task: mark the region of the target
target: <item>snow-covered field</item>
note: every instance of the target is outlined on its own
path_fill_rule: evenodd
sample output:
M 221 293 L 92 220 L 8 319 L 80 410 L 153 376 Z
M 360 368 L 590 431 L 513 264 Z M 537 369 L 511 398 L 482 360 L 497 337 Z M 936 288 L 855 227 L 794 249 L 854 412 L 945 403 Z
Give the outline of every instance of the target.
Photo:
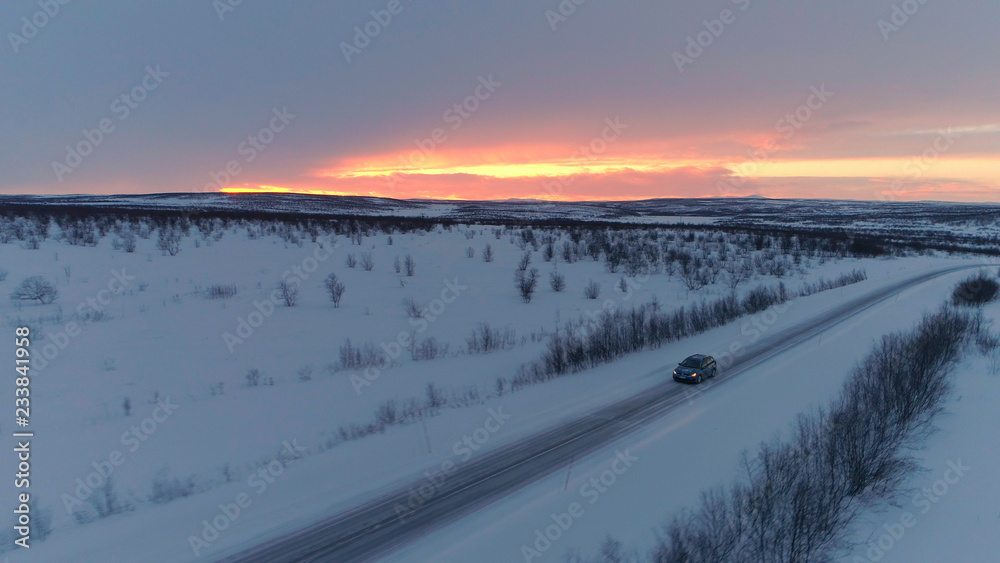
M 820 337 L 760 364 L 727 385 L 699 395 L 680 410 L 562 471 L 542 480 L 390 557 L 389 561 L 589 561 L 598 554 L 600 545 L 609 534 L 644 557 L 662 537 L 661 526 L 683 509 L 696 507 L 702 492 L 738 479 L 739 454 L 779 435 L 788 437 L 795 415 L 827 403 L 839 390 L 847 374 L 878 336 L 914 325 L 923 314 L 937 309 L 963 274 L 954 274 L 914 288 L 855 317 Z M 950 467 L 949 460 L 974 468 L 937 501 L 907 499 L 903 509 L 870 514 L 859 527 L 857 541 L 876 541 L 908 511 L 914 515 L 917 524 L 882 553 L 874 552 L 870 560 L 863 547 L 856 550 L 862 561 L 990 561 L 1000 548 L 1000 508 L 997 504 L 995 470 L 998 460 L 997 440 L 984 439 L 983 430 L 997 428 L 995 398 L 1000 390 L 1000 377 L 989 374 L 989 361 L 978 358 L 964 363 L 958 373 L 962 375 L 940 421 L 941 430 L 920 457 L 929 473 L 913 477 L 911 486 L 932 488 Z M 548 528 L 560 521 L 571 523 L 554 542 Z M 806 312 L 802 306 L 775 324 L 776 328 Z M 625 453 L 632 464 L 615 463 L 619 453 Z M 810 314 L 825 305 L 818 301 L 808 304 Z M 1000 317 L 1000 306 L 988 310 L 994 320 Z M 582 508 L 566 520 L 574 503 Z M 843 561 L 858 561 L 851 552 Z M 940 528 L 948 528 L 945 540 Z
M 134 254 L 113 248 L 111 233 L 89 247 L 58 241 L 58 227 L 33 250 L 16 241 L 0 245 L 0 268 L 9 272 L 0 289 L 5 295 L 29 275 L 42 275 L 56 285 L 60 297 L 51 305 L 0 300 L 4 331 L 28 324 L 34 332 L 32 492 L 38 506 L 51 514 L 52 536 L 9 555 L 13 561 L 178 561 L 211 559 L 356 504 L 391 485 L 415 481 L 450 459 L 457 462 L 644 388 L 668 382 L 666 369 L 693 351 L 721 354 L 735 341 L 746 343 L 903 277 L 972 259 L 929 256 L 890 259 L 804 258 L 779 280 L 765 273 L 736 290 L 784 282 L 791 290 L 859 268 L 868 271 L 868 281 L 795 299 L 781 315 L 749 319 L 582 373 L 509 393 L 509 379 L 521 364 L 540 357 L 548 335 L 568 320 L 592 317 L 608 307 L 629 307 L 656 299 L 665 310 L 729 293 L 721 279 L 695 292 L 661 269 L 626 279 L 626 293 L 617 288 L 624 276 L 585 256 L 574 262 L 544 260 L 544 248 L 520 247 L 515 233 L 491 226 L 446 228 L 370 236 L 282 237 L 233 226 L 219 238 L 192 231 L 175 257 L 157 251 L 156 236 L 138 239 Z M 904 328 L 942 302 L 958 274 L 917 288 L 856 318 L 811 348 L 801 346 L 765 363 L 727 387 L 699 396 L 688 408 L 577 464 L 566 474 L 552 476 L 396 555 L 399 560 L 512 561 L 553 513 L 575 498 L 584 480 L 626 447 L 640 459 L 544 556 L 555 562 L 575 547 L 589 554 L 606 532 L 643 548 L 655 540 L 650 530 L 681 507 L 693 505 L 700 489 L 731 479 L 738 452 L 787 427 L 794 414 L 832 395 L 873 339 L 887 331 Z M 454 406 L 473 388 L 481 396 L 464 407 L 450 406 L 420 422 L 393 426 L 362 439 L 343 441 L 339 429 L 347 424 L 367 425 L 385 401 L 425 401 L 429 383 Z M 345 340 L 389 354 L 393 365 L 375 370 L 339 369 Z M 488 354 L 467 353 L 466 338 L 483 322 L 514 336 L 507 348 Z M 526 251 L 542 277 L 532 302 L 523 303 L 513 285 L 515 266 Z M 280 278 L 297 277 L 301 295 L 293 308 L 269 299 Z M 340 308 L 333 307 L 322 282 L 333 271 L 347 287 Z M 415 340 L 441 353 L 436 359 L 413 360 L 408 342 Z M 115 497 L 113 514 L 100 517 L 109 476 Z M 210 300 L 207 287 L 233 284 L 233 297 Z M 402 302 L 411 297 L 424 308 L 423 318 L 407 318 Z M 565 291 L 550 290 L 548 274 L 556 269 L 567 278 Z M 602 287 L 599 300 L 584 299 L 583 288 L 591 279 Z M 409 256 L 416 262 L 412 277 L 393 265 Z M 500 379 L 508 384 L 501 396 L 487 396 Z M 969 389 L 986 395 L 995 377 Z M 372 271 L 362 268 L 363 253 L 372 254 Z M 481 258 L 487 244 L 495 255 L 490 263 Z M 989 472 L 984 469 L 969 475 L 969 485 Z M 350 254 L 360 261 L 353 269 L 344 264 Z M 990 416 L 986 408 L 966 415 Z M 12 337 L 3 352 L 13 356 Z

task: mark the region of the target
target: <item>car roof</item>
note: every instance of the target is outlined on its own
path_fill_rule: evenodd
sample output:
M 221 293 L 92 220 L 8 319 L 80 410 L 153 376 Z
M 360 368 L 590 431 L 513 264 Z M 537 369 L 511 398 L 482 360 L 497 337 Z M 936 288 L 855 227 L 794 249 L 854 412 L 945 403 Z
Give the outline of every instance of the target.
M 685 359 L 699 360 L 703 360 L 707 358 L 708 358 L 708 356 L 703 354 L 696 354 L 692 355 Z

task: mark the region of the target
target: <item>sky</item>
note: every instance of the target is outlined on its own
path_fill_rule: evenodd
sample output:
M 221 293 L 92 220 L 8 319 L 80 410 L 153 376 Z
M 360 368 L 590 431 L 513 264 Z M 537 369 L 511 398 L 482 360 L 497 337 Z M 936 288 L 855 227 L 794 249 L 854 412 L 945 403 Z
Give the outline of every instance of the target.
M 1000 3 L 990 0 L 847 0 L 839 2 L 801 2 L 790 0 L 715 0 L 688 2 L 633 0 L 355 0 L 349 1 L 176 0 L 156 2 L 57 0 L 9 1 L 0 3 L 0 194 L 33 194 L 285 191 L 403 198 L 597 200 L 760 195 L 768 197 L 891 200 L 1000 201 L 1000 33 Z

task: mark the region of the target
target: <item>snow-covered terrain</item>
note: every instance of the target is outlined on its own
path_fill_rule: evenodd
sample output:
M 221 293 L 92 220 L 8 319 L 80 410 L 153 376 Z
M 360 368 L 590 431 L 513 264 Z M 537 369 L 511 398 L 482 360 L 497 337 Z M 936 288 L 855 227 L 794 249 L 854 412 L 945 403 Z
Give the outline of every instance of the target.
M 0 196 L 0 206 L 31 206 L 35 205 L 76 207 L 89 206 L 126 209 L 191 211 L 204 210 L 270 214 L 305 214 L 335 216 L 388 216 L 450 220 L 464 222 L 532 221 L 537 222 L 598 222 L 640 224 L 708 224 L 758 227 L 763 225 L 792 230 L 842 231 L 868 234 L 931 245 L 970 244 L 981 247 L 1000 240 L 1000 208 L 995 204 L 976 203 L 773 199 L 758 197 L 732 198 L 669 198 L 632 201 L 599 201 L 577 202 L 523 200 L 487 201 L 403 200 L 361 196 L 330 196 L 274 193 L 227 194 L 223 193 L 170 193 L 166 194 L 42 196 Z
M 688 406 L 558 473 L 546 478 L 388 558 L 392 561 L 574 561 L 595 556 L 608 533 L 643 556 L 663 537 L 661 526 L 684 508 L 694 508 L 702 492 L 737 479 L 739 453 L 778 435 L 788 436 L 795 415 L 827 402 L 840 388 L 846 375 L 877 336 L 911 326 L 946 299 L 956 281 L 966 274 L 955 274 L 918 287 L 871 309 L 807 344 L 760 364 L 731 384 L 693 397 Z M 986 469 L 974 484 L 971 470 L 966 494 L 949 493 L 940 515 L 923 517 L 923 532 L 907 531 L 898 548 L 885 561 L 935 561 L 951 559 L 948 554 L 968 554 L 962 561 L 988 561 L 999 547 L 1000 518 L 994 496 L 981 493 L 996 489 L 992 473 Z M 914 486 L 931 486 L 949 466 L 946 462 L 961 458 L 966 465 L 996 468 L 997 448 L 985 445 L 962 422 L 974 423 L 976 428 L 992 428 L 996 421 L 995 409 L 989 407 L 1000 388 L 1000 379 L 988 374 L 985 360 L 963 363 L 962 378 L 951 401 L 940 432 L 922 460 L 931 472 L 914 478 Z M 902 510 L 872 516 L 883 534 L 882 524 L 898 522 Z M 571 523 L 554 542 L 544 535 L 560 518 Z M 791 310 L 774 325 L 776 329 L 804 313 L 806 308 Z M 956 517 L 947 542 L 933 531 Z M 575 502 L 583 509 L 567 521 L 563 517 Z M 626 453 L 632 464 L 615 463 L 619 453 Z M 824 305 L 818 302 L 807 304 L 811 313 Z M 907 509 L 918 514 L 925 504 L 918 504 Z M 994 319 L 1000 311 L 995 305 L 991 310 Z M 965 410 L 970 399 L 976 406 Z M 971 398 L 970 391 L 983 393 Z
M 13 561 L 208 561 L 359 503 L 391 485 L 412 482 L 438 470 L 444 461 L 461 461 L 647 387 L 670 384 L 667 369 L 693 351 L 723 355 L 734 342 L 747 343 L 903 277 L 974 259 L 936 256 L 877 259 L 804 257 L 780 278 L 762 272 L 736 289 L 741 295 L 757 285 L 785 284 L 790 291 L 861 268 L 869 280 L 795 299 L 782 308 L 578 374 L 510 393 L 509 380 L 519 366 L 542 355 L 549 335 L 565 322 L 656 300 L 666 310 L 730 293 L 721 279 L 695 291 L 661 269 L 629 277 L 591 259 L 545 261 L 544 248 L 524 244 L 518 230 L 486 225 L 352 236 L 263 231 L 259 225 L 235 224 L 206 233 L 193 226 L 174 257 L 157 249 L 156 231 L 137 239 L 134 253 L 114 248 L 111 232 L 91 246 L 66 244 L 57 226 L 36 246 L 15 240 L 0 245 L 1 291 L 6 294 L 29 275 L 43 275 L 60 291 L 54 304 L 0 300 L 4 331 L 25 325 L 33 329 L 33 490 L 37 505 L 51 514 L 52 535 L 26 551 L 8 553 Z M 874 338 L 890 330 L 905 328 L 944 298 L 958 275 L 928 283 L 853 319 L 812 346 L 801 346 L 760 366 L 730 386 L 693 397 L 690 407 L 591 457 L 397 554 L 399 560 L 512 561 L 549 517 L 575 498 L 584 482 L 625 448 L 640 459 L 544 556 L 559 561 L 570 548 L 590 553 L 606 532 L 643 548 L 655 539 L 650 530 L 681 507 L 693 504 L 700 490 L 731 478 L 738 452 L 785 428 L 794 414 L 831 395 Z M 430 384 L 448 405 L 418 422 L 389 426 L 363 438 L 345 440 L 341 428 L 368 425 L 385 402 L 427 401 Z M 527 251 L 542 276 L 532 302 L 524 303 L 513 286 L 515 267 Z M 342 348 L 348 339 L 361 355 L 366 345 L 391 358 L 391 365 L 372 370 L 343 368 Z M 509 341 L 491 354 L 469 353 L 467 337 L 487 322 Z M 270 299 L 280 279 L 297 277 L 301 293 L 294 308 Z M 322 282 L 331 271 L 347 286 L 340 307 L 332 306 Z M 409 341 L 433 350 L 434 359 L 414 360 Z M 566 290 L 554 292 L 547 274 L 556 270 L 566 276 Z M 602 287 L 599 300 L 585 299 L 582 289 L 591 279 Z M 410 297 L 423 309 L 420 318 L 407 317 L 403 303 Z M 210 287 L 222 288 L 235 287 L 235 296 L 210 298 Z M 405 272 L 408 255 L 416 263 L 412 277 Z M 368 272 L 362 263 L 369 252 L 374 265 Z M 500 380 L 505 392 L 489 396 Z M 670 243 L 684 247 L 680 232 Z M 493 261 L 482 260 L 487 244 Z

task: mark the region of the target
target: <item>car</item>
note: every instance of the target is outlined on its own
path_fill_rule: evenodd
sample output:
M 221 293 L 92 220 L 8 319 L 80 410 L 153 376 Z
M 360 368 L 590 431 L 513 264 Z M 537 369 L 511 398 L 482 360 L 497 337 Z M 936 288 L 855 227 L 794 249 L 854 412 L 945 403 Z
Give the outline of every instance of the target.
M 712 356 L 701 354 L 696 354 L 690 356 L 681 362 L 673 371 L 673 379 L 677 381 L 686 382 L 691 382 L 699 384 L 706 378 L 712 378 L 716 376 L 718 372 L 718 366 L 716 361 Z

